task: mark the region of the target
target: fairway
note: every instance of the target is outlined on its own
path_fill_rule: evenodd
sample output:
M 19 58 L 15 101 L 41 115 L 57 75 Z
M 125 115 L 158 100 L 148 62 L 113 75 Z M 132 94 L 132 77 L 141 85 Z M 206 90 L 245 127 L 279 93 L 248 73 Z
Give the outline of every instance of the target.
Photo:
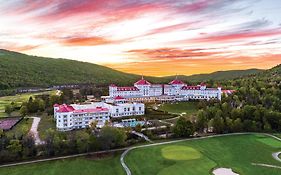
M 32 93 L 27 93 L 19 94 L 12 96 L 6 96 L 0 97 L 0 117 L 7 117 L 7 114 L 5 112 L 5 106 L 11 104 L 11 102 L 13 102 L 18 106 L 19 106 L 24 102 L 28 101 L 28 100 L 31 96 L 33 97 L 37 95 L 48 94 L 55 94 L 56 91 L 48 91 L 44 92 Z
M 281 151 L 281 142 L 277 141 L 270 137 L 262 135 L 237 135 L 235 136 L 227 136 L 197 140 L 188 141 L 156 146 L 142 148 L 138 148 L 129 152 L 125 158 L 126 163 L 132 172 L 133 175 L 168 175 L 172 174 L 181 175 L 210 175 L 213 169 L 221 167 L 230 168 L 235 172 L 241 175 L 281 175 L 281 169 L 272 168 L 252 165 L 252 163 L 269 164 L 281 167 L 281 162 L 276 161 L 272 157 L 273 152 Z
M 175 102 L 177 103 L 173 103 L 161 104 L 163 105 L 159 106 L 159 110 L 161 110 L 169 113 L 178 114 L 184 114 L 188 115 L 193 114 L 197 112 L 197 106 L 198 102 Z
M 79 158 L 69 159 L 39 163 L 28 165 L 24 165 L 7 168 L 0 168 L 0 174 L 3 175 L 112 175 L 116 174 L 121 175 L 126 175 L 122 168 L 119 161 L 119 153 L 118 155 L 105 158 L 98 160 L 87 158 Z

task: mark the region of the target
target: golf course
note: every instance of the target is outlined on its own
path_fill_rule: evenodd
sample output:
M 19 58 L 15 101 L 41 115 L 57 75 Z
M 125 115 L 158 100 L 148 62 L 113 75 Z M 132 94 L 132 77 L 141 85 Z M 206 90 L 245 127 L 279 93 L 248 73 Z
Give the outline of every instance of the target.
M 181 175 L 210 175 L 215 168 L 230 168 L 236 173 L 243 175 L 277 175 L 281 174 L 281 162 L 272 158 L 272 153 L 281 151 L 281 142 L 269 136 L 260 134 L 246 134 L 244 135 L 234 135 L 217 137 L 191 140 L 177 142 L 153 146 L 138 147 L 128 152 L 124 159 L 133 175 L 168 175 L 172 174 Z M 116 154 L 100 159 L 95 159 L 84 157 L 47 162 L 10 167 L 0 168 L 0 175 L 15 175 L 19 174 L 23 175 L 38 174 L 52 175 L 59 174 L 66 174 L 71 175 L 84 174 L 107 175 L 113 174 L 124 175 L 125 173 L 120 163 L 120 154 Z M 259 164 L 274 166 L 275 167 L 267 167 Z
M 196 113 L 198 110 L 197 106 L 198 102 L 177 102 L 175 103 L 166 103 L 159 106 L 159 110 L 161 110 L 169 113 L 178 114 L 183 114 L 188 115 Z
M 252 163 L 273 165 L 281 168 L 281 162 L 279 162 L 272 157 L 272 153 L 281 150 L 281 142 L 270 137 L 262 135 L 235 135 L 233 136 L 227 136 L 187 141 L 150 147 L 138 148 L 129 152 L 125 158 L 126 163 L 134 175 L 152 174 L 165 175 L 175 174 L 180 175 L 188 174 L 189 175 L 207 175 L 212 174 L 212 170 L 216 168 L 230 168 L 235 172 L 241 175 L 273 175 L 281 174 L 281 169 L 252 165 Z

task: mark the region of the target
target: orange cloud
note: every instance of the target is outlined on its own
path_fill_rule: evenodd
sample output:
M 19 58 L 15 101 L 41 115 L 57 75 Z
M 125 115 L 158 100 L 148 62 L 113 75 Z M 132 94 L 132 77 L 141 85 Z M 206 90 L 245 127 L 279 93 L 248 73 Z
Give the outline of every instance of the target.
M 158 49 L 147 49 L 131 50 L 127 52 L 137 54 L 142 55 L 143 55 L 149 58 L 149 60 L 154 59 L 172 59 L 185 58 L 200 57 L 204 57 L 219 54 L 222 52 L 213 52 L 207 51 L 204 49 L 187 49 L 169 48 L 160 48 Z
M 198 38 L 196 38 L 190 41 L 197 42 L 223 42 L 228 41 L 245 39 L 262 37 L 266 37 L 278 35 L 281 35 L 281 28 L 277 28 L 277 29 L 264 30 L 258 31 L 248 31 L 237 33 L 226 34 L 218 35 L 214 35 Z
M 65 45 L 70 46 L 93 46 L 109 44 L 113 43 L 116 41 L 112 41 L 102 37 L 98 37 L 97 36 L 93 37 L 78 37 L 61 40 L 63 41 L 61 42 Z

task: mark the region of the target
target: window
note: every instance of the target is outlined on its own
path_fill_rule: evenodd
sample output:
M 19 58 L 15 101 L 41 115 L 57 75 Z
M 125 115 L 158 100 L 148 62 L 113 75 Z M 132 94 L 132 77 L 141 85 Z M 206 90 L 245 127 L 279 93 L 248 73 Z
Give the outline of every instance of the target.
M 143 108 L 139 107 L 139 111 L 143 110 L 141 109 Z

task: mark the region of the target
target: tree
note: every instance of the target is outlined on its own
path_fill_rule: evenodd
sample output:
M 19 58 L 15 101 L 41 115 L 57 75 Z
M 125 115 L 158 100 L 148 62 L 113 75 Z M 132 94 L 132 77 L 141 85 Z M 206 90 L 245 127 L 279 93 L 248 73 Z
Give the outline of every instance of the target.
M 101 130 L 100 135 L 98 139 L 101 145 L 102 149 L 109 149 L 114 148 L 125 145 L 125 141 L 127 137 L 127 136 L 124 130 L 122 129 L 108 126 L 104 126 Z
M 87 132 L 83 131 L 79 131 L 77 132 L 76 133 L 76 137 L 77 149 L 79 153 L 88 152 L 89 146 L 89 140 L 90 136 Z
M 137 132 L 141 132 L 142 128 L 143 127 L 139 124 L 138 123 L 135 127 L 135 131 Z
M 4 133 L 3 129 L 0 129 L 0 139 L 3 135 L 4 137 Z
M 207 113 L 203 110 L 199 110 L 197 115 L 197 119 L 195 124 L 196 130 L 201 131 L 201 132 L 205 130 L 204 129 L 208 127 Z
M 23 106 L 20 108 L 20 112 L 21 116 L 26 116 L 28 111 L 27 112 L 27 107 L 26 106 Z
M 232 131 L 235 132 L 241 132 L 243 128 L 243 126 L 240 118 L 238 118 L 233 121 Z
M 176 124 L 173 129 L 173 134 L 174 132 L 175 136 L 180 137 L 189 137 L 194 134 L 195 129 L 193 124 L 186 118 L 184 117 L 180 117 L 176 123 Z
M 6 105 L 5 108 L 5 113 L 10 114 L 11 114 L 12 111 L 13 113 L 13 109 L 11 105 Z
M 13 140 L 10 140 L 9 145 L 7 147 L 8 150 L 12 153 L 17 156 L 19 156 L 22 151 L 22 146 L 19 140 L 15 139 L 11 139 Z
M 224 129 L 224 121 L 222 117 L 221 116 L 222 112 L 220 111 L 219 110 L 216 114 L 216 116 L 215 116 L 212 124 L 214 131 L 214 132 L 219 133 L 223 133 Z

